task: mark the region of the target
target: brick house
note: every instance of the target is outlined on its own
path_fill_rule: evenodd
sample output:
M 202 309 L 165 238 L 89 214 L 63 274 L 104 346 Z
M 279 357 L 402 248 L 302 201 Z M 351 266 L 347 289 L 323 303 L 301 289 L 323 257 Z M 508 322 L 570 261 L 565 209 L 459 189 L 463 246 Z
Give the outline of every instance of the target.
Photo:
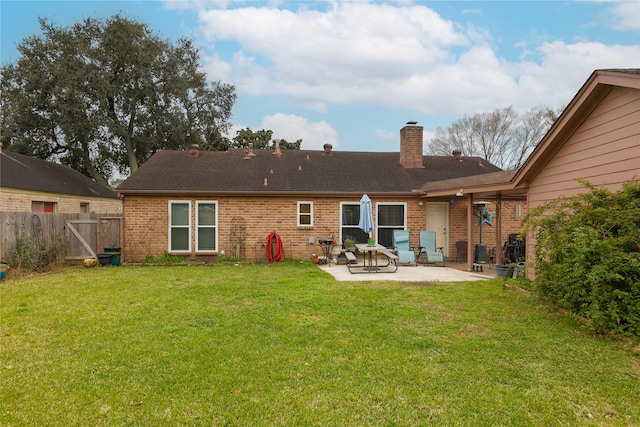
M 159 256 L 165 253 L 183 255 L 193 259 L 211 260 L 223 253 L 230 256 L 259 260 L 264 259 L 267 236 L 274 231 L 280 234 L 287 258 L 307 259 L 320 249 L 314 244 L 332 234 L 338 242 L 350 237 L 365 243 L 367 236 L 357 228 L 360 198 L 366 193 L 371 198 L 375 227 L 372 236 L 379 244 L 392 247 L 392 229 L 405 229 L 411 231 L 411 245 L 418 246 L 419 230 L 437 230 L 439 243 L 449 257 L 455 256 L 455 242 L 467 236 L 466 206 L 454 196 L 424 199 L 421 190 L 424 183 L 500 172 L 499 168 L 478 157 L 423 156 L 423 127 L 410 123 L 400 130 L 400 152 L 346 152 L 335 150 L 328 143 L 323 150 L 257 150 L 233 149 L 223 152 L 206 152 L 192 146 L 189 151 L 159 151 L 116 189 L 123 199 L 125 238 L 124 248 L 126 260 L 139 260 L 148 255 Z M 495 236 L 488 234 L 490 245 L 495 245 Z
M 615 191 L 619 190 L 625 181 L 640 180 L 640 69 L 595 70 L 544 137 L 519 171 L 505 172 L 427 183 L 422 187 L 423 197 L 436 200 L 455 194 L 464 194 L 463 203 L 468 207 L 467 212 L 472 212 L 474 201 L 487 199 L 495 202 L 496 216 L 495 241 L 504 240 L 504 230 L 509 227 L 515 211 L 517 216 L 548 201 L 586 191 L 577 179 L 585 179 L 596 185 Z M 535 236 L 528 236 L 526 240 L 527 261 L 533 259 Z M 467 240 L 477 242 L 477 230 L 469 226 Z M 534 277 L 533 264 L 528 262 L 527 277 Z M 468 215 L 468 223 L 474 220 Z
M 82 174 L 67 166 L 50 162 L 16 153 L 2 150 L 0 144 L 0 211 L 9 212 L 39 212 L 121 214 L 123 204 L 115 192 L 99 184 Z

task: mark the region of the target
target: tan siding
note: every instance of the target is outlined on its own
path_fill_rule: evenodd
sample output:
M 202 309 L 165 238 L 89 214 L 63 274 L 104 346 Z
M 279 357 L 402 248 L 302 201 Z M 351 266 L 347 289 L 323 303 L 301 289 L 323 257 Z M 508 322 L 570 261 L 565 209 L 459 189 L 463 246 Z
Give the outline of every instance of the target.
M 613 89 L 587 119 L 575 132 L 554 157 L 530 184 L 528 195 L 530 208 L 563 195 L 571 195 L 585 190 L 574 180 L 578 178 L 584 178 L 596 185 L 607 185 L 614 191 L 620 187 L 621 183 L 635 177 L 640 178 L 640 91 L 633 90 Z
M 615 191 L 621 188 L 623 182 L 633 179 L 640 179 L 640 91 L 632 89 L 615 88 L 607 95 L 531 183 L 528 190 L 528 208 L 532 209 L 548 201 L 556 199 L 561 196 L 571 196 L 584 192 L 585 188 L 575 180 L 582 177 L 595 185 L 606 185 L 609 190 Z M 527 240 L 527 255 L 532 256 L 536 239 L 531 235 Z M 530 263 L 527 274 L 534 278 L 533 267 Z
M 580 132 L 587 131 L 593 127 L 597 127 L 601 125 L 618 119 L 622 119 L 627 116 L 638 111 L 637 100 L 637 96 L 632 89 L 626 90 L 619 89 L 611 92 L 602 103 L 599 104 L 580 127 Z

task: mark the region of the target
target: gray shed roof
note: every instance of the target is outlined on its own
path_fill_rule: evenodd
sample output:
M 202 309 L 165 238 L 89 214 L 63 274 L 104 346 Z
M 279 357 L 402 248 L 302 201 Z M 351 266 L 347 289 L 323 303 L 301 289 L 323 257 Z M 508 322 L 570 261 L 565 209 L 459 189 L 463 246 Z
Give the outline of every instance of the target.
M 101 185 L 73 169 L 67 166 L 58 164 L 12 152 L 3 150 L 0 154 L 0 186 L 4 188 L 79 196 L 117 199 L 117 193 Z
M 497 167 L 477 157 L 463 157 L 461 163 L 448 156 L 423 156 L 424 168 L 406 169 L 400 163 L 400 154 L 396 152 L 356 152 L 334 151 L 330 154 L 313 150 L 282 150 L 282 155 L 276 155 L 270 150 L 254 150 L 254 156 L 248 157 L 245 149 L 231 149 L 224 152 L 200 151 L 198 157 L 191 157 L 187 151 L 160 151 L 155 154 L 116 189 L 122 193 L 164 193 L 168 194 L 187 193 L 304 193 L 342 194 L 346 193 L 393 194 L 417 194 L 426 182 L 470 176 L 500 171 Z

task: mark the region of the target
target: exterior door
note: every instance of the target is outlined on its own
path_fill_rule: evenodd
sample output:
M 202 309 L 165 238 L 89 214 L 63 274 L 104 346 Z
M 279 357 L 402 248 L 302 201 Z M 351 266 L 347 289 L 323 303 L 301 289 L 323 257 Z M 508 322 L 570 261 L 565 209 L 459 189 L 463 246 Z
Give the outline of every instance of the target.
M 426 203 L 426 230 L 436 231 L 436 247 L 444 247 L 444 254 L 448 256 L 448 241 L 447 237 L 448 223 L 448 203 Z

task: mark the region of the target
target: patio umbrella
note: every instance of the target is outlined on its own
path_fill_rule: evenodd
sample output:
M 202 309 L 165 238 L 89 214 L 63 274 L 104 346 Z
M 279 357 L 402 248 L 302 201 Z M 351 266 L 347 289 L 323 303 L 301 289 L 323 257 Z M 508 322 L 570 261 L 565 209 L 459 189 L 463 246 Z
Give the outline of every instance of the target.
M 368 195 L 364 194 L 360 201 L 360 217 L 359 221 L 358 228 L 370 235 L 374 228 L 373 222 L 371 201 Z

